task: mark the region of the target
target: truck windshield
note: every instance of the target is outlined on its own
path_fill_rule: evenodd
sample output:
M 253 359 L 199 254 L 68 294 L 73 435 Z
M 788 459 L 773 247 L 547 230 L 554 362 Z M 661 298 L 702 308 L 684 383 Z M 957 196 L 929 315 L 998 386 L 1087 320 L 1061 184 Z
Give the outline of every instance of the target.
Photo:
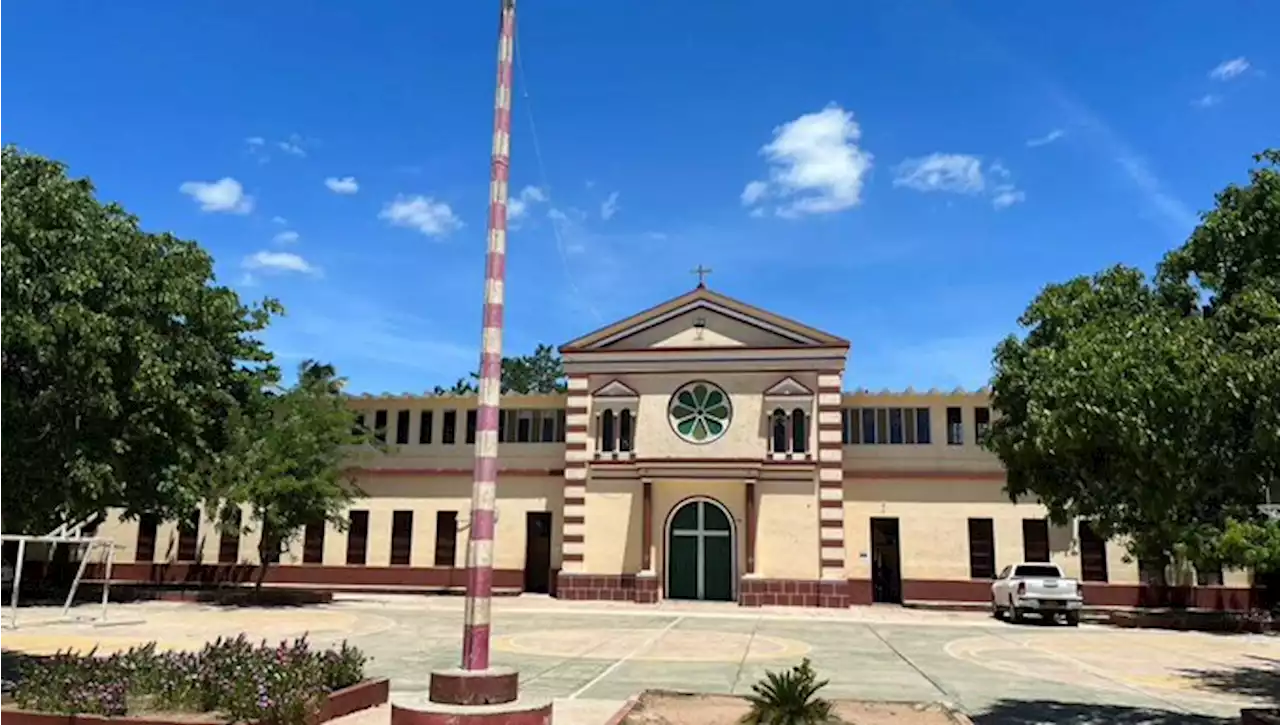
M 1048 565 L 1021 565 L 1016 567 L 1014 576 L 1020 577 L 1059 578 L 1062 574 L 1056 566 Z

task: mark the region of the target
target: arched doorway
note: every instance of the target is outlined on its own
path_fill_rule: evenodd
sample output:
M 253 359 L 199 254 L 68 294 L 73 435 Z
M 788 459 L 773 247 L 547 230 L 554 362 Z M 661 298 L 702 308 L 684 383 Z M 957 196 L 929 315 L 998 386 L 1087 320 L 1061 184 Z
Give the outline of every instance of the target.
M 669 518 L 666 540 L 665 598 L 719 601 L 734 601 L 736 546 L 732 517 L 720 503 L 710 499 L 696 498 L 683 502 L 676 507 Z

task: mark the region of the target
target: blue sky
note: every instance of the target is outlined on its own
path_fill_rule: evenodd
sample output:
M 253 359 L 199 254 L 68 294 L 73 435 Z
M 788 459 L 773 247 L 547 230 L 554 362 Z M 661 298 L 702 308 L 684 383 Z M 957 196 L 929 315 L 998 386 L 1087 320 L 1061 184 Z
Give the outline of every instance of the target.
M 712 288 L 853 340 L 847 388 L 978 387 L 988 378 L 990 351 L 1043 284 L 1122 262 L 1149 268 L 1184 238 L 1220 187 L 1246 178 L 1251 153 L 1280 144 L 1280 54 L 1269 31 L 1280 25 L 1280 5 L 1269 3 L 1165 3 L 743 2 L 524 0 L 521 5 L 511 187 L 525 203 L 510 240 L 506 349 L 512 355 L 571 338 L 690 289 L 696 264 L 710 265 Z M 478 349 L 498 2 L 430 2 L 11 3 L 7 8 L 4 140 L 61 160 L 141 218 L 146 228 L 198 240 L 216 256 L 219 278 L 250 297 L 275 296 L 289 309 L 266 338 L 287 366 L 309 356 L 333 362 L 358 391 L 421 392 L 475 368 Z

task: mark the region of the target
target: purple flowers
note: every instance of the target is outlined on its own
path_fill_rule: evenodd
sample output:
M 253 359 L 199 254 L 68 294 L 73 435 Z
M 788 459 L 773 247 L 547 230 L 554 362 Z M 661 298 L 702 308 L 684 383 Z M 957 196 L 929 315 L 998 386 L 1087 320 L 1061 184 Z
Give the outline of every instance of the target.
M 20 708 L 59 713 L 80 713 L 113 716 L 149 711 L 217 712 L 235 721 L 255 721 L 270 725 L 303 725 L 316 712 L 325 694 L 363 681 L 366 656 L 345 642 L 337 649 L 313 651 L 304 637 L 272 647 L 264 641 L 255 646 L 242 634 L 234 639 L 219 638 L 198 652 L 157 652 L 154 643 L 105 657 L 67 652 L 44 658 L 34 658 L 21 664 L 21 677 L 13 695 Z

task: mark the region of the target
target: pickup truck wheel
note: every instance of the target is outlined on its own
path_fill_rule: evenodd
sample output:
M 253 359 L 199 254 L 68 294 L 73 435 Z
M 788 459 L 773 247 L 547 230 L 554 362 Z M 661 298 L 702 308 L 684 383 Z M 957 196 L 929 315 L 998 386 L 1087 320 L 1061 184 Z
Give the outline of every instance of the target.
M 1009 621 L 1013 623 L 1022 623 L 1022 614 L 1020 610 L 1015 606 L 1011 606 L 1009 609 Z
M 992 614 L 994 618 L 998 620 L 1004 618 L 1004 613 L 1003 609 L 999 606 L 993 596 L 991 605 L 992 607 Z
M 1064 615 L 1065 623 L 1069 626 L 1075 627 L 1079 626 L 1080 620 L 1080 616 L 1078 612 L 1069 612 Z

